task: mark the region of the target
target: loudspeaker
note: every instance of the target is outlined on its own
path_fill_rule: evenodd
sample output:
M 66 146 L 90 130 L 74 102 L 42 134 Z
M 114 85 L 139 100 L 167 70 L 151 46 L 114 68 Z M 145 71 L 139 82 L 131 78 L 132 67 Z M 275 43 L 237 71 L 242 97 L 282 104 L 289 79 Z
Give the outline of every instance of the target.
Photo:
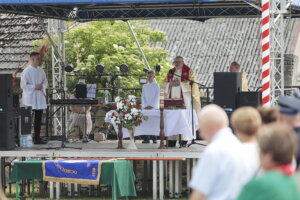
M 10 150 L 14 149 L 15 145 L 15 130 L 14 123 L 15 113 L 11 112 L 0 112 L 0 138 L 1 136 L 0 145 L 0 150 Z
M 76 84 L 75 91 L 75 97 L 78 98 L 86 98 L 87 96 L 87 85 L 85 84 Z
M 7 112 L 12 110 L 13 108 L 13 102 L 12 85 L 12 75 L 10 74 L 0 74 L 0 108 L 0 112 Z
M 241 86 L 241 73 L 239 72 L 215 72 L 214 75 L 214 103 L 218 105 L 228 112 L 233 112 L 234 110 L 237 106 L 237 95 L 240 90 Z
M 32 123 L 32 114 L 31 107 L 20 107 L 19 111 L 19 115 L 21 120 L 21 135 L 31 135 Z
M 239 92 L 238 95 L 238 107 L 247 106 L 257 107 L 261 105 L 261 94 L 262 96 L 261 92 Z

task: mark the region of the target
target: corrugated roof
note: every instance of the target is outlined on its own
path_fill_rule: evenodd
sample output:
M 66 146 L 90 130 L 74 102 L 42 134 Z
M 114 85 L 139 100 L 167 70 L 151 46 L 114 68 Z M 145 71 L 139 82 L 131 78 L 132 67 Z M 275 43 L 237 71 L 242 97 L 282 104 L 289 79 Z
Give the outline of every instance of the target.
M 231 62 L 236 61 L 241 65 L 242 70 L 246 72 L 248 76 L 249 86 L 251 90 L 256 90 L 261 85 L 261 46 L 260 39 L 261 35 L 260 28 L 260 20 L 247 18 L 240 19 L 234 18 L 224 18 L 222 19 L 211 19 L 203 22 L 192 20 L 177 19 L 165 20 L 151 20 L 151 26 L 156 30 L 160 30 L 165 32 L 168 38 L 168 44 L 153 44 L 168 50 L 171 59 L 178 55 L 183 56 L 187 64 L 194 69 L 199 79 L 200 83 L 210 87 L 213 87 L 213 72 L 218 72 L 227 71 Z M 287 40 L 287 46 L 286 53 L 290 54 L 297 31 L 296 25 L 299 25 L 299 20 L 294 19 L 286 20 L 286 32 L 285 37 Z
M 0 73 L 6 73 L 15 71 L 15 69 L 22 67 L 28 62 L 28 55 L 32 50 L 33 46 L 33 41 L 41 39 L 44 35 L 44 31 L 42 29 L 38 24 L 36 18 L 32 17 L 19 15 L 9 14 L 0 14 Z

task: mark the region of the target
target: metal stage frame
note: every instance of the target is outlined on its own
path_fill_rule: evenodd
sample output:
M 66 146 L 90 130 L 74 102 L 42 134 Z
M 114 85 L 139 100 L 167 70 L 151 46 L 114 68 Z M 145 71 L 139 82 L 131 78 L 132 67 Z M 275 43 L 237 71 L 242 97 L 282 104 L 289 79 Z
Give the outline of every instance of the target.
M 43 159 L 66 158 L 118 158 L 132 160 L 132 165 L 136 161 L 143 161 L 144 170 L 148 171 L 146 177 L 151 178 L 151 167 L 152 169 L 152 185 L 153 191 L 152 195 L 153 199 L 165 199 L 165 187 L 167 187 L 169 191 L 169 197 L 174 198 L 180 198 L 183 191 L 183 188 L 188 187 L 182 185 L 182 174 L 183 170 L 186 170 L 186 183 L 189 183 L 191 175 L 191 170 L 196 163 L 196 159 L 201 158 L 201 153 L 205 148 L 202 146 L 194 146 L 190 148 L 178 148 L 158 149 L 159 143 L 155 144 L 142 144 L 141 141 L 136 141 L 138 148 L 138 150 L 116 149 L 117 143 L 116 141 L 109 141 L 89 143 L 69 143 L 69 146 L 78 147 L 82 147 L 82 149 L 75 152 L 69 149 L 57 150 L 46 150 L 47 147 L 57 146 L 58 141 L 51 141 L 46 145 L 35 145 L 31 148 L 7 151 L 1 151 L 0 156 L 1 163 L 0 167 L 1 185 L 5 182 L 5 166 L 4 168 L 5 158 L 10 157 L 19 158 L 20 160 L 33 159 L 31 158 Z M 60 188 L 59 183 L 50 182 L 50 199 L 54 199 L 54 187 L 56 187 L 56 199 L 60 199 Z M 169 178 L 168 186 L 165 183 L 165 177 Z M 126 147 L 129 141 L 125 140 L 124 142 Z M 183 162 L 185 162 L 186 168 L 183 168 Z

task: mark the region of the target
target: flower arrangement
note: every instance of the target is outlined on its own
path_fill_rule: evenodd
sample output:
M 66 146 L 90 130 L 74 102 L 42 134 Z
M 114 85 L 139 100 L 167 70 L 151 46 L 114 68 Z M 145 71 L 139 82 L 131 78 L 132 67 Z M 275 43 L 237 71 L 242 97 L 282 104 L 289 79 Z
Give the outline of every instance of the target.
M 112 112 L 111 113 L 109 117 L 111 118 L 112 123 L 113 123 L 120 127 L 124 127 L 131 130 L 135 127 L 140 125 L 143 121 L 143 120 L 147 120 L 147 117 L 143 115 L 140 109 L 141 105 L 137 103 L 136 102 L 136 97 L 133 95 L 128 95 L 127 98 L 123 97 L 119 97 L 119 96 L 115 98 L 116 105 L 113 106 L 114 111 Z

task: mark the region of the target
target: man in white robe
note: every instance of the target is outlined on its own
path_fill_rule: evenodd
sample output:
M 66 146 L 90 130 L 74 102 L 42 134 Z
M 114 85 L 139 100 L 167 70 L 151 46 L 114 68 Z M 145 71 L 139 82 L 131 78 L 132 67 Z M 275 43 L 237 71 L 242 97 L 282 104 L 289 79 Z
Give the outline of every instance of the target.
M 154 71 L 151 70 L 147 72 L 147 79 L 148 83 L 144 85 L 143 84 L 142 93 L 142 109 L 159 109 L 159 102 L 160 88 L 158 84 L 154 81 L 155 75 Z M 156 136 L 150 136 L 146 135 L 148 136 L 144 136 L 144 140 L 143 143 L 149 143 L 149 140 L 152 139 L 153 141 L 153 143 L 157 143 L 156 138 Z
M 23 91 L 22 102 L 25 106 L 31 106 L 34 113 L 34 135 L 33 140 L 35 144 L 45 144 L 45 141 L 41 140 L 40 135 L 41 125 L 43 110 L 47 108 L 46 99 L 46 89 L 48 86 L 48 82 L 44 70 L 39 66 L 40 62 L 40 54 L 37 52 L 32 52 L 30 55 L 29 66 L 26 67 L 22 73 L 21 78 L 21 87 Z

